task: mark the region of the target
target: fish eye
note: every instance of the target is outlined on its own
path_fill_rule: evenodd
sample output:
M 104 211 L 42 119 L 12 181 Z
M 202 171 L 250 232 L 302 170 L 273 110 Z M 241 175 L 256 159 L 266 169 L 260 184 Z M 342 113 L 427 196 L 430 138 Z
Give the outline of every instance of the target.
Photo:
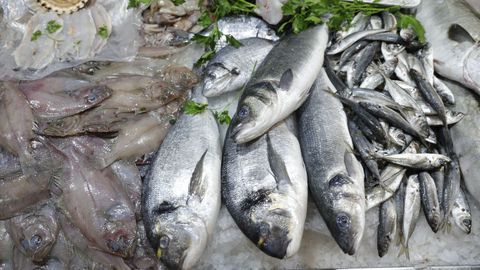
M 87 96 L 87 102 L 90 103 L 94 103 L 97 99 L 97 93 L 91 93 L 91 94 Z
M 239 118 L 243 118 L 242 119 L 247 117 L 250 113 L 250 108 L 247 106 L 242 106 L 238 112 L 237 114 Z
M 216 79 L 216 75 L 213 73 L 208 73 L 207 77 L 210 79 L 215 80 Z
M 344 230 L 349 228 L 350 224 L 350 220 L 349 216 L 344 213 L 340 213 L 342 214 L 337 215 L 336 222 L 339 229 Z
M 240 74 L 240 70 L 236 67 L 234 68 L 229 72 L 233 75 L 239 75 Z
M 259 228 L 259 235 L 261 236 L 265 236 L 269 234 L 270 226 L 266 223 L 262 223 Z
M 159 247 L 162 249 L 166 249 L 169 245 L 170 238 L 166 235 L 162 235 L 159 240 Z
M 39 246 L 42 242 L 42 237 L 38 235 L 35 235 L 31 237 L 30 242 L 32 245 L 33 246 Z

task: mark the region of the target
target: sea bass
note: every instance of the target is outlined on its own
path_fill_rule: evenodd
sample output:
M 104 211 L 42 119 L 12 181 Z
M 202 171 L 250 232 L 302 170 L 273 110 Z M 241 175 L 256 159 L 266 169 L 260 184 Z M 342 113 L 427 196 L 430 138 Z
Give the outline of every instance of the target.
M 237 111 L 232 121 L 231 135 L 236 143 L 244 143 L 259 137 L 274 125 L 285 118 L 301 106 L 308 96 L 309 90 L 316 78 L 323 64 L 323 59 L 328 39 L 328 31 L 325 24 L 308 29 L 298 34 L 292 34 L 284 38 L 272 49 L 263 62 L 258 68 L 248 83 L 238 105 Z
M 288 117 L 286 121 L 281 123 L 264 135 L 251 143 L 236 145 L 227 133 L 224 149 L 222 172 L 222 196 L 227 208 L 238 226 L 246 236 L 264 252 L 269 255 L 278 258 L 285 258 L 294 255 L 300 247 L 306 215 L 308 190 L 307 185 L 307 176 L 301 154 L 300 145 L 295 135 L 295 129 L 288 126 L 294 121 Z
M 221 203 L 220 196 L 220 182 L 221 150 L 218 126 L 211 110 L 197 115 L 182 115 L 170 131 L 156 154 L 150 169 L 144 181 L 142 196 L 143 219 L 148 238 L 157 255 L 163 263 L 172 268 L 179 269 L 191 269 L 201 256 L 213 234 Z M 204 102 L 204 98 L 194 100 Z
M 310 97 L 301 108 L 298 113 L 300 144 L 308 175 L 310 192 L 333 237 L 344 252 L 352 255 L 356 253 L 363 235 L 365 220 L 365 207 L 364 174 L 362 166 L 353 153 L 353 147 L 347 124 L 347 119 L 340 101 L 327 90 L 334 89 L 323 71 L 312 88 Z

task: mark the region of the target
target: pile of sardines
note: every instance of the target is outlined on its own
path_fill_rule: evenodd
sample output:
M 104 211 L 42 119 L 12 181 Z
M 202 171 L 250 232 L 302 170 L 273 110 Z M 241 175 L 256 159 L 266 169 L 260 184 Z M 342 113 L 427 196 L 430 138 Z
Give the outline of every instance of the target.
M 214 57 L 196 73 L 186 67 L 170 65 L 148 75 L 122 73 L 115 63 L 92 63 L 55 73 L 38 81 L 2 82 L 0 89 L 0 269 L 151 269 L 155 268 L 190 269 L 198 262 L 214 234 L 220 207 L 224 204 L 240 229 L 262 252 L 277 258 L 291 257 L 300 249 L 309 193 L 342 252 L 352 255 L 359 249 L 365 225 L 365 211 L 378 211 L 378 256 L 384 256 L 395 241 L 408 258 L 408 243 L 422 211 L 433 232 L 456 226 L 468 234 L 472 225 L 466 193 L 449 129 L 465 115 L 450 108 L 456 98 L 435 71 L 438 41 L 422 44 L 411 27 L 399 30 L 395 15 L 384 12 L 370 17 L 358 12 L 348 29 L 333 33 L 324 25 L 317 25 L 297 34 L 287 34 L 279 39 L 265 22 L 255 17 L 243 16 L 226 17 L 219 22 L 220 31 L 238 38 L 243 46 L 235 48 L 220 40 Z M 234 115 L 228 127 L 218 123 L 215 107 L 229 109 Z M 203 108 L 199 113 L 181 113 L 187 99 Z M 420 6 L 419 15 L 427 16 L 423 10 L 432 8 Z

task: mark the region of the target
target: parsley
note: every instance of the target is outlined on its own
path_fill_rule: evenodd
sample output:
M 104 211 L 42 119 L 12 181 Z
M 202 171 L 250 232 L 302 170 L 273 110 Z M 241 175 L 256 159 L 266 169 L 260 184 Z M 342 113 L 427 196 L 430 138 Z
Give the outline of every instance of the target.
M 35 41 L 39 39 L 38 38 L 42 35 L 42 32 L 39 30 L 36 31 L 32 34 L 31 41 Z
M 416 34 L 418 38 L 418 39 L 421 43 L 425 43 L 426 41 L 425 34 L 425 30 L 419 21 L 414 17 L 410 15 L 400 14 L 402 13 L 398 12 L 394 15 L 396 15 L 398 23 L 398 26 L 403 29 L 405 29 L 411 27 L 412 29 Z
M 62 25 L 58 23 L 54 20 L 50 20 L 47 24 L 46 29 L 47 32 L 51 34 L 52 34 L 56 32 L 61 28 L 62 28 Z
M 184 112 L 189 115 L 195 115 L 203 113 L 207 110 L 211 111 L 213 114 L 216 120 L 221 124 L 226 124 L 226 125 L 230 124 L 231 120 L 231 118 L 228 113 L 228 110 L 224 110 L 220 112 L 215 110 L 213 110 L 208 108 L 208 104 L 204 103 L 198 103 L 194 101 L 190 100 L 188 101 L 187 101 L 184 107 Z
M 177 6 L 181 5 L 185 3 L 185 0 L 171 0 L 172 3 L 176 6 Z
M 104 25 L 99 28 L 97 32 L 99 36 L 103 38 L 103 39 L 107 39 L 109 35 L 109 33 L 107 27 Z
M 151 4 L 152 0 L 129 0 L 129 2 L 127 8 L 138 8 L 142 3 L 147 5 L 150 4 Z

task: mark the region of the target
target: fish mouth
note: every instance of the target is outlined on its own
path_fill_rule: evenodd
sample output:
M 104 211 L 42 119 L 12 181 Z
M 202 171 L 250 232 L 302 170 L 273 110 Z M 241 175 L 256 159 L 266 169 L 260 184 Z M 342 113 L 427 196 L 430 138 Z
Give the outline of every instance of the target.
M 234 142 L 238 144 L 242 144 L 247 142 L 255 138 L 255 137 L 250 134 L 249 134 L 248 130 L 256 126 L 252 123 L 239 123 L 233 127 L 230 135 Z

